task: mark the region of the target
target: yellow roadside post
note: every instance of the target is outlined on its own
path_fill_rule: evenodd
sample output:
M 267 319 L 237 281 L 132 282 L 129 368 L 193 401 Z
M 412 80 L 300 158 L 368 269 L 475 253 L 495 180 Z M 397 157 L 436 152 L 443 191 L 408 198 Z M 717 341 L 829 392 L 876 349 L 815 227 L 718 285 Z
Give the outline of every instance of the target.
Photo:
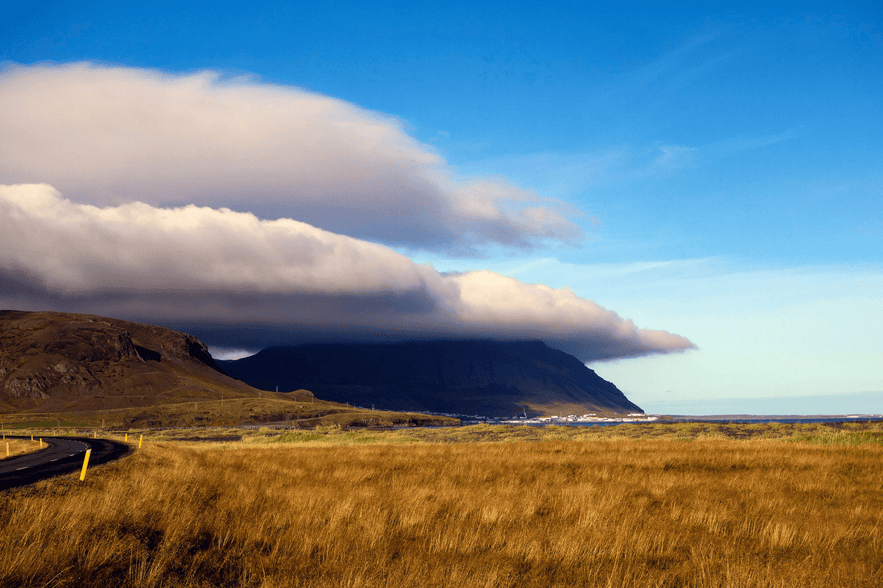
M 43 446 L 42 438 L 39 439 L 40 448 L 44 447 Z
M 124 441 L 127 442 L 128 438 L 128 436 L 127 431 L 125 434 Z
M 140 435 L 139 437 L 139 441 L 138 448 L 141 449 L 143 440 L 143 435 Z
M 80 481 L 84 481 L 88 464 L 89 458 L 91 453 L 91 449 L 88 449 L 85 454 L 83 465 L 80 476 Z

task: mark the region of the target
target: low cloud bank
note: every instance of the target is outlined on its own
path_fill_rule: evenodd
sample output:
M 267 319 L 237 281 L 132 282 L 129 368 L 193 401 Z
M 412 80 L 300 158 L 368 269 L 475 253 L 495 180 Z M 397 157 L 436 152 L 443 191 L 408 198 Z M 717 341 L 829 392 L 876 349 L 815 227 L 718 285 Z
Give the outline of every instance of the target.
M 528 249 L 549 242 L 570 242 L 580 239 L 582 230 L 567 217 L 574 213 L 559 201 L 549 200 L 499 179 L 459 177 L 435 150 L 408 135 L 399 120 L 332 98 L 289 87 L 268 84 L 245 78 L 225 79 L 210 71 L 176 76 L 152 70 L 77 63 L 64 65 L 8 66 L 0 71 L 0 112 L 15 114 L 0 117 L 0 184 L 49 183 L 77 201 L 102 206 L 139 202 L 164 207 L 191 204 L 251 212 L 261 219 L 294 218 L 335 233 L 407 248 L 474 254 L 489 244 Z
M 166 208 L 140 202 L 101 206 L 71 202 L 48 184 L 0 186 L 0 307 L 85 312 L 165 324 L 187 325 L 211 345 L 247 347 L 300 340 L 361 340 L 454 337 L 482 337 L 500 339 L 539 339 L 587 361 L 693 349 L 689 340 L 666 332 L 643 329 L 571 291 L 530 284 L 489 272 L 440 273 L 384 246 L 323 230 L 291 219 L 263 220 L 250 213 L 194 205 Z

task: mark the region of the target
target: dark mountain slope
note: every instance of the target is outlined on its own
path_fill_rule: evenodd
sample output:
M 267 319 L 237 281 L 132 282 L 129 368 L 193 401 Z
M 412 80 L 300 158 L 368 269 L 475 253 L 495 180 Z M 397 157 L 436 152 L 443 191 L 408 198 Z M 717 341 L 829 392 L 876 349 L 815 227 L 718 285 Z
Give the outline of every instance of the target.
M 575 414 L 594 412 L 617 413 L 642 412 L 611 383 L 604 380 L 574 357 L 536 341 L 524 342 L 468 341 L 455 340 L 382 344 L 314 344 L 268 348 L 251 357 L 233 361 L 219 361 L 218 365 L 228 374 L 258 388 L 267 390 L 307 388 L 323 399 L 394 410 L 425 410 L 434 412 L 493 416 Z

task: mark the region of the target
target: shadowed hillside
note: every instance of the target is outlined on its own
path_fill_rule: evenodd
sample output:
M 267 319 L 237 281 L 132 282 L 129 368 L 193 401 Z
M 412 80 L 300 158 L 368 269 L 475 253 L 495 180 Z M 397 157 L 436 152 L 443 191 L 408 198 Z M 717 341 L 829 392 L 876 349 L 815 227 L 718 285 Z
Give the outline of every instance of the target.
M 594 412 L 615 413 L 643 412 L 611 383 L 601 378 L 574 357 L 539 342 L 453 341 L 429 341 L 389 344 L 315 344 L 269 348 L 245 359 L 217 362 L 225 372 L 264 390 L 306 388 L 325 399 L 393 410 L 424 410 L 433 412 L 492 416 L 578 414 Z

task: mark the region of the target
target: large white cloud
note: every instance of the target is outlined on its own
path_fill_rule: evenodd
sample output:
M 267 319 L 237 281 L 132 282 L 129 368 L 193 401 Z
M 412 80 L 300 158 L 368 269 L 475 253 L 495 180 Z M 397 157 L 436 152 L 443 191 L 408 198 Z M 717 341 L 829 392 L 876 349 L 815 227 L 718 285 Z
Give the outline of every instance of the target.
M 483 337 L 503 339 L 538 339 L 573 353 L 585 361 L 682 350 L 694 347 L 687 339 L 666 332 L 638 329 L 632 322 L 568 291 L 527 284 L 491 272 L 439 273 L 384 246 L 332 233 L 291 219 L 261 220 L 252 214 L 200 206 L 160 207 L 140 202 L 101 206 L 71 202 L 49 184 L 0 186 L 0 307 L 78 311 L 167 324 L 187 324 L 218 346 L 266 344 L 299 338 L 380 338 Z
M 176 76 L 152 70 L 79 64 L 5 67 L 0 75 L 0 184 L 50 183 L 75 201 L 105 206 L 140 201 L 156 206 L 200 205 L 252 212 L 262 219 L 294 218 L 336 233 L 406 247 L 468 253 L 490 244 L 529 248 L 547 241 L 569 241 L 580 238 L 580 229 L 568 219 L 562 203 L 543 199 L 504 180 L 459 177 L 435 151 L 406 134 L 400 121 L 332 98 L 289 87 L 270 85 L 246 79 L 224 79 L 209 71 Z

